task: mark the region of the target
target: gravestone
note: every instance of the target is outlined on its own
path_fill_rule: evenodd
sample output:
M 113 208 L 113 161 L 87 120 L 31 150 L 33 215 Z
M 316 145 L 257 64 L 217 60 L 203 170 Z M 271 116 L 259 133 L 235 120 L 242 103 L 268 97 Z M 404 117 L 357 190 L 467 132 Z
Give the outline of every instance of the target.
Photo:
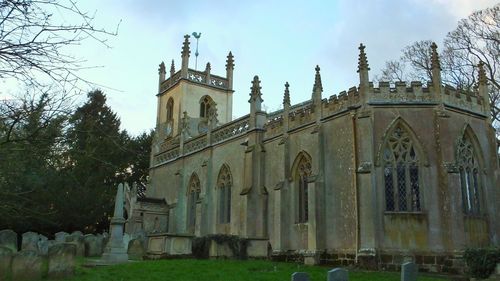
M 85 252 L 85 256 L 91 257 L 100 256 L 102 253 L 102 241 L 100 241 L 99 237 L 96 236 L 92 234 L 88 234 L 84 236 Z
M 123 236 L 123 243 L 125 248 L 127 248 L 131 239 L 129 234 L 128 233 L 124 233 Z
M 348 271 L 342 268 L 335 268 L 327 272 L 327 281 L 348 281 Z
M 76 236 L 80 236 L 83 237 L 84 236 L 82 232 L 80 231 L 74 231 L 70 234 Z
M 401 265 L 401 281 L 416 281 L 417 279 L 418 272 L 418 268 L 416 264 L 412 262 L 406 262 Z
M 110 226 L 110 236 L 105 248 L 100 262 L 104 264 L 112 264 L 128 262 L 127 248 L 123 241 L 123 232 L 124 228 L 125 220 L 123 216 L 124 204 L 124 184 L 119 184 L 117 188 L 117 193 L 115 199 L 115 205 L 113 218 L 111 219 Z
M 39 239 L 37 243 L 38 252 L 39 254 L 44 256 L 48 255 L 48 249 L 49 245 L 48 238 L 43 235 L 40 234 L 39 237 Z
M 11 249 L 14 253 L 18 251 L 17 235 L 15 232 L 9 229 L 5 229 L 7 230 L 1 230 L 0 233 L 0 246 L 6 247 Z
M 293 281 L 308 281 L 310 280 L 308 274 L 304 272 L 296 272 L 292 274 L 291 279 Z
M 103 253 L 104 251 L 104 249 L 107 244 L 109 240 L 109 234 L 107 232 L 103 232 L 101 235 L 103 240 L 102 241 Z
M 39 237 L 38 233 L 32 232 L 27 232 L 22 234 L 22 244 L 21 249 L 24 250 L 34 251 L 38 253 L 38 243 Z
M 72 243 L 58 243 L 50 246 L 48 253 L 48 274 L 49 278 L 63 278 L 74 275 L 75 266 L 76 245 Z
M 11 275 L 10 274 L 10 271 L 12 259 L 14 252 L 12 249 L 4 246 L 0 246 L 0 280 L 7 280 L 7 276 Z
M 12 272 L 12 279 L 18 281 L 24 280 L 28 281 L 37 280 L 41 278 L 42 257 L 38 256 L 37 251 L 26 250 L 22 250 L 14 255 L 11 266 Z
M 69 234 L 65 232 L 57 232 L 55 235 L 55 240 L 56 242 L 60 242 L 61 243 L 66 242 L 66 238 Z
M 128 252 L 129 259 L 136 260 L 142 260 L 145 253 L 144 246 L 142 241 L 138 239 L 131 239 L 128 245 L 128 249 L 127 254 Z
M 71 243 L 75 245 L 76 247 L 76 256 L 81 257 L 83 257 L 85 254 L 85 248 L 84 239 L 83 235 L 79 235 L 78 233 L 74 234 L 73 234 L 66 236 L 66 243 Z

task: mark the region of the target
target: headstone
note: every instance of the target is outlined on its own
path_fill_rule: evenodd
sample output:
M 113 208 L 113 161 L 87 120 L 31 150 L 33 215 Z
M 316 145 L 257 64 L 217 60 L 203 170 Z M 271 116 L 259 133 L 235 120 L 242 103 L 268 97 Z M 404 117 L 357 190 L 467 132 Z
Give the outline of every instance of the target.
M 66 241 L 66 236 L 70 235 L 69 234 L 65 232 L 57 232 L 55 235 L 55 241 L 58 242 L 62 243 Z
M 342 268 L 335 268 L 327 272 L 327 281 L 348 281 L 348 271 Z
M 84 237 L 79 235 L 78 233 L 74 234 L 73 234 L 66 236 L 66 243 L 73 243 L 76 247 L 76 256 L 81 257 L 83 257 L 85 254 L 85 250 Z
M 418 268 L 416 264 L 412 262 L 406 262 L 401 265 L 401 281 L 416 281 L 417 279 L 418 272 Z
M 26 280 L 28 281 L 41 279 L 42 258 L 38 255 L 36 251 L 26 250 L 22 250 L 13 257 L 11 269 L 12 269 L 12 279 L 17 281 Z
M 12 249 L 4 246 L 0 246 L 0 280 L 7 280 L 8 276 L 10 276 L 10 271 L 12 259 L 14 252 Z
M 82 232 L 80 231 L 74 231 L 70 234 L 76 236 L 82 236 L 83 237 L 84 236 Z
M 14 253 L 18 251 L 17 235 L 15 232 L 9 229 L 5 229 L 7 230 L 1 230 L 0 233 L 0 246 L 3 246 L 11 249 Z
M 145 253 L 144 246 L 142 241 L 138 239 L 133 239 L 131 240 L 130 240 L 127 253 L 128 253 L 129 259 L 136 260 L 142 260 Z
M 102 235 L 102 240 L 103 238 L 102 243 L 103 251 L 104 253 L 104 249 L 107 244 L 109 240 L 109 234 L 107 232 L 103 232 Z
M 39 239 L 37 243 L 38 248 L 38 252 L 39 254 L 44 256 L 48 255 L 48 249 L 49 245 L 48 238 L 43 235 L 40 234 L 39 237 Z
M 75 265 L 76 245 L 72 243 L 58 243 L 53 245 L 49 248 L 48 255 L 48 274 L 49 278 L 63 278 L 74 275 Z
M 22 244 L 21 249 L 23 250 L 27 250 L 34 251 L 38 253 L 38 246 L 39 234 L 34 232 L 27 232 L 22 234 Z
M 123 243 L 123 232 L 124 228 L 125 220 L 123 216 L 124 208 L 124 188 L 123 184 L 119 184 L 117 188 L 117 193 L 115 199 L 115 205 L 113 218 L 111 219 L 110 226 L 110 236 L 109 240 L 106 245 L 105 249 L 100 262 L 106 264 L 110 264 L 123 263 L 128 261 L 127 247 Z
M 124 233 L 123 236 L 123 243 L 125 248 L 127 248 L 131 239 L 129 234 L 128 233 Z
M 85 252 L 85 256 L 90 257 L 100 256 L 102 253 L 102 238 L 100 238 L 92 234 L 88 234 L 84 236 Z
M 309 275 L 307 273 L 303 272 L 296 272 L 292 274 L 291 279 L 293 281 L 309 281 Z

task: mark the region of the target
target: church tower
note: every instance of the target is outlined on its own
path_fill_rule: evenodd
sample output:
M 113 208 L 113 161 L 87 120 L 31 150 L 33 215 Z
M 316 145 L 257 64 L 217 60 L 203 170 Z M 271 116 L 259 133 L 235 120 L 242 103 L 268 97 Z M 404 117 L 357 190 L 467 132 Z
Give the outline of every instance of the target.
M 190 138 L 206 132 L 209 125 L 214 127 L 231 121 L 232 117 L 233 74 L 234 64 L 232 53 L 228 53 L 226 64 L 226 77 L 211 74 L 211 66 L 208 62 L 204 71 L 197 70 L 189 68 L 190 48 L 189 35 L 185 35 L 181 55 L 181 68 L 176 71 L 173 59 L 171 63 L 170 74 L 167 78 L 164 62 L 159 65 L 159 85 L 157 98 L 156 142 L 157 146 L 168 140 L 175 141 L 182 132 L 185 138 Z

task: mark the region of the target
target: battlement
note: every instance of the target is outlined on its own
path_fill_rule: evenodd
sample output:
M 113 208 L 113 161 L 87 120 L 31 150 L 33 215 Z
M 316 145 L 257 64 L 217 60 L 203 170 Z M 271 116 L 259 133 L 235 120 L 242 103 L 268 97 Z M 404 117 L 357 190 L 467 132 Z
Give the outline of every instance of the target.
M 205 85 L 225 90 L 232 90 L 227 86 L 229 86 L 228 79 L 223 77 L 211 74 L 206 71 L 199 71 L 192 69 L 188 68 L 187 77 L 182 77 L 181 70 L 178 71 L 170 77 L 160 83 L 160 87 L 159 92 L 160 94 L 166 91 L 176 84 L 182 79 L 185 79 L 189 81 L 194 82 L 201 85 Z

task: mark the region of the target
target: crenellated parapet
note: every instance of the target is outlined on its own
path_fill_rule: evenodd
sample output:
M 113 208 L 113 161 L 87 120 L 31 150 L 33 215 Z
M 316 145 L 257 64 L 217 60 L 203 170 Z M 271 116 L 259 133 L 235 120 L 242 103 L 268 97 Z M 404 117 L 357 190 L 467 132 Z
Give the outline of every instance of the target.
M 187 78 L 182 78 L 181 72 L 180 70 L 176 72 L 169 78 L 160 83 L 160 94 L 166 91 L 177 84 L 181 79 L 186 79 L 188 81 L 220 89 L 227 90 L 232 90 L 229 86 L 228 79 L 217 75 L 211 74 L 207 68 L 205 71 L 199 71 L 189 68 L 188 67 L 187 74 Z

